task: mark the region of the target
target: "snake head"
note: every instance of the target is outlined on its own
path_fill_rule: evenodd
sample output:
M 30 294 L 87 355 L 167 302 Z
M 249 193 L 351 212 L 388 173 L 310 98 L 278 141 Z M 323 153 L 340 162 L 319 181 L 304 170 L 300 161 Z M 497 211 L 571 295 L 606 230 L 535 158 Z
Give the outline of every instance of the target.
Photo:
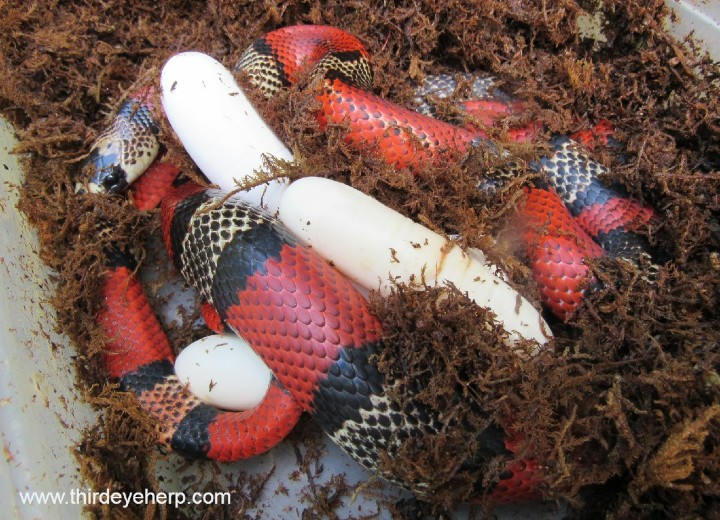
M 76 193 L 122 193 L 128 186 L 127 174 L 120 164 L 121 150 L 118 142 L 111 141 L 102 146 L 96 146 L 83 165 L 82 170 L 84 178 L 89 179 L 86 183 L 78 182 L 75 189 Z
M 144 89 L 135 93 L 122 105 L 118 114 L 110 126 L 94 143 L 90 152 L 82 167 L 83 178 L 89 180 L 76 184 L 76 193 L 121 193 L 148 169 L 159 153 L 160 145 L 156 135 L 159 131 L 153 110 L 153 105 L 149 97 L 153 90 Z

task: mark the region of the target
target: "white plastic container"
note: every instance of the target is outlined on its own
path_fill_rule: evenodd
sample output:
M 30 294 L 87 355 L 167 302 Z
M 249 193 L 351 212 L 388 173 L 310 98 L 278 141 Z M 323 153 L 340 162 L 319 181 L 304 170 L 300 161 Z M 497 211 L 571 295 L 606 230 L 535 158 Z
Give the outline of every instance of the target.
M 0 170 L 4 178 L 0 186 L 0 368 L 0 436 L 3 446 L 3 455 L 0 459 L 0 501 L 4 517 L 56 519 L 77 518 L 81 513 L 81 506 L 24 503 L 21 493 L 68 492 L 81 486 L 78 465 L 71 451 L 87 426 L 95 422 L 95 414 L 76 388 L 72 357 L 75 353 L 67 338 L 55 332 L 55 311 L 49 300 L 55 291 L 48 270 L 38 256 L 38 240 L 35 231 L 16 207 L 19 189 L 24 177 L 17 156 L 10 154 L 16 143 L 12 128 L 5 119 L 0 118 Z

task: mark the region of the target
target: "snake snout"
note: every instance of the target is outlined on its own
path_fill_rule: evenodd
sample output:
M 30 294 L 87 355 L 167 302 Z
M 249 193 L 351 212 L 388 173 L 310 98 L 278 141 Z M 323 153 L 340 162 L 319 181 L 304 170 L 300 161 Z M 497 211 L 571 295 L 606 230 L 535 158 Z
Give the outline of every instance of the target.
M 83 167 L 84 177 L 87 181 L 80 181 L 76 183 L 75 193 L 121 193 L 128 187 L 127 174 L 119 164 L 115 161 L 108 161 L 106 157 L 91 156 Z
M 96 194 L 115 193 L 122 193 L 128 186 L 122 170 L 118 171 L 114 169 L 112 170 L 99 173 L 90 180 L 85 182 L 81 181 L 76 182 L 75 189 L 75 194 L 81 194 L 92 193 Z
M 126 174 L 120 166 L 114 165 L 115 166 L 99 171 L 97 175 L 88 182 L 88 188 L 91 193 L 121 193 L 128 187 L 128 183 L 126 179 Z
M 81 170 L 83 179 L 75 184 L 75 193 L 120 193 L 128 187 L 127 174 L 122 165 L 123 152 L 122 147 L 122 142 L 102 138 L 94 146 L 92 151 L 83 164 Z

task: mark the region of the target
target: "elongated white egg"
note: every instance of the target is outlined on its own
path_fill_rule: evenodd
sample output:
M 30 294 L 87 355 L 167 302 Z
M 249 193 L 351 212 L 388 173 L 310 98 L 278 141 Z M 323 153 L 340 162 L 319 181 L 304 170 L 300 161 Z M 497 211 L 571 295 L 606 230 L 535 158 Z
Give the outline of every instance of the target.
M 389 292 L 393 281 L 422 287 L 451 282 L 480 306 L 491 309 L 509 333 L 511 345 L 520 338 L 536 340 L 541 344 L 547 343 L 552 334 L 537 309 L 495 273 L 496 269 L 486 264 L 481 251 L 475 251 L 471 257 L 444 237 L 405 217 L 352 187 L 328 179 L 310 177 L 299 180 L 290 185 L 283 195 L 278 216 L 292 232 L 352 280 L 369 289 L 379 289 L 384 295 Z
M 262 119 L 238 85 L 230 71 L 210 56 L 197 52 L 185 52 L 173 56 L 163 67 L 161 77 L 162 103 L 169 122 L 188 153 L 208 179 L 226 191 L 233 190 L 255 172 L 263 169 L 265 156 L 272 156 L 279 159 L 292 160 L 293 156 Z M 279 197 L 287 183 L 279 180 L 252 189 L 241 195 L 256 206 L 261 204 L 273 213 L 276 209 Z
M 222 409 L 235 411 L 248 410 L 260 403 L 266 394 L 271 378 L 271 372 L 261 359 L 241 337 L 221 334 L 208 336 L 190 344 L 178 356 L 175 363 L 175 372 L 181 382 L 188 385 L 190 391 L 197 397 L 206 403 Z

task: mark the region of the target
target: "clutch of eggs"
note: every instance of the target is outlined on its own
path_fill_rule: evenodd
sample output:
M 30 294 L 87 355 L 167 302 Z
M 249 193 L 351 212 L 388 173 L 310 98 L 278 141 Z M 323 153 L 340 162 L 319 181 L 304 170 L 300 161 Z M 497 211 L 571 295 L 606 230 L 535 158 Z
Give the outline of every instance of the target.
M 355 189 L 327 179 L 307 177 L 290 184 L 283 178 L 238 193 L 244 199 L 277 215 L 296 237 L 329 261 L 342 273 L 363 288 L 387 293 L 389 278 L 422 289 L 421 281 L 430 286 L 451 283 L 467 294 L 478 305 L 489 308 L 508 332 L 507 343 L 511 347 L 522 339 L 536 340 L 539 345 L 546 345 L 552 336 L 550 329 L 535 308 L 503 279 L 497 268 L 486 261 L 481 251 L 469 255 L 444 237 L 415 222 Z M 173 56 L 164 66 L 161 79 L 163 108 L 176 134 L 190 155 L 209 180 L 225 190 L 232 190 L 252 178 L 253 173 L 263 169 L 268 156 L 292 162 L 293 155 L 261 118 L 233 77 L 232 73 L 211 57 L 197 52 L 186 52 Z

